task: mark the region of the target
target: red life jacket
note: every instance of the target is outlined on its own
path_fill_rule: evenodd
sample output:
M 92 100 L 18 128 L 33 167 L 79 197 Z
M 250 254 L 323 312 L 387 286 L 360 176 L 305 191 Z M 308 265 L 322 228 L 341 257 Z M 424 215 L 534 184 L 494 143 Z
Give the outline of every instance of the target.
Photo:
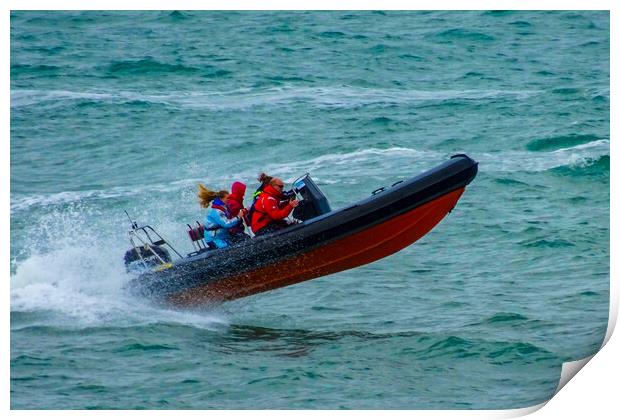
M 252 215 L 251 226 L 252 231 L 255 233 L 266 226 L 281 221 L 287 217 L 293 208 L 289 201 L 280 206 L 280 200 L 282 196 L 275 188 L 270 185 L 268 185 L 258 197 L 254 205 L 254 211 Z
M 257 201 L 260 194 L 262 194 L 263 190 L 268 184 L 264 183 L 259 186 L 259 188 L 253 193 L 252 197 L 253 201 L 248 210 L 248 212 L 244 220 L 247 226 L 251 228 L 251 223 L 253 219 L 253 215 L 255 211 L 255 205 Z

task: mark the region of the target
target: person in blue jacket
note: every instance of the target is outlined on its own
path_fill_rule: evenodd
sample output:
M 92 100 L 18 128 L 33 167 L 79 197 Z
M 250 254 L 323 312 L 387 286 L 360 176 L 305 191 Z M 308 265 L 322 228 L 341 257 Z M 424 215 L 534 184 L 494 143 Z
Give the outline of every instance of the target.
M 230 238 L 228 230 L 242 222 L 242 219 L 245 212 L 241 212 L 237 217 L 230 217 L 229 211 L 226 205 L 226 201 L 229 195 L 229 191 L 223 190 L 216 192 L 208 189 L 202 184 L 198 184 L 199 189 L 198 196 L 201 207 L 205 208 L 209 208 L 205 221 L 205 235 L 204 240 L 208 245 L 211 241 L 218 248 L 224 248 L 230 246 Z

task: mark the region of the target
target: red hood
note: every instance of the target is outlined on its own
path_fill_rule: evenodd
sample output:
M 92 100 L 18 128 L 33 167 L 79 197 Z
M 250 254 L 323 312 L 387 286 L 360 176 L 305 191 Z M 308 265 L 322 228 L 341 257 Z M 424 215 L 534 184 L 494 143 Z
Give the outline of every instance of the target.
M 228 199 L 232 198 L 241 203 L 243 200 L 244 195 L 246 191 L 246 186 L 244 183 L 238 182 L 234 182 L 232 185 L 231 189 L 231 193 Z
M 281 192 L 277 190 L 271 185 L 267 185 L 264 189 L 263 192 L 278 199 L 282 197 L 282 196 Z

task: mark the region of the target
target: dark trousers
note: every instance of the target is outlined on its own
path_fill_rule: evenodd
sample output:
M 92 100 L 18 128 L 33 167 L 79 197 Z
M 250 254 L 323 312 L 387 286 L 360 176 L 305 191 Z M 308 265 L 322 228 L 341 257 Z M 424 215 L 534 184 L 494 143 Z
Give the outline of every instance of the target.
M 282 223 L 277 222 L 275 223 L 270 224 L 262 228 L 255 233 L 255 236 L 259 236 L 272 233 L 287 227 L 288 225 L 286 222 L 282 221 Z
M 252 238 L 244 232 L 237 232 L 239 233 L 229 234 L 229 239 L 228 241 L 232 244 L 233 244 L 241 242 Z

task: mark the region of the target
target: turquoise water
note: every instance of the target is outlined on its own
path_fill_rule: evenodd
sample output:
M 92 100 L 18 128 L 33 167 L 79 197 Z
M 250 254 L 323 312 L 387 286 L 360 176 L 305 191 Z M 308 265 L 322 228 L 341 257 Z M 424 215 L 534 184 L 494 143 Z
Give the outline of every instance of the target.
M 590 355 L 600 346 L 606 331 L 609 299 L 609 12 L 165 12 L 11 12 L 11 407 L 15 409 L 131 408 L 338 408 L 365 409 L 518 408 L 549 399 L 556 387 L 562 362 Z M 308 170 L 336 208 L 368 196 L 372 190 L 424 171 L 461 151 L 480 161 L 479 173 L 452 213 L 419 242 L 388 258 L 363 267 L 207 309 L 187 311 L 158 307 L 128 294 L 122 256 L 128 247 L 125 209 L 140 222 L 155 225 L 178 249 L 191 250 L 183 225 L 202 217 L 195 195 L 197 181 L 221 189 L 240 179 L 252 187 L 261 169 L 291 181 Z

